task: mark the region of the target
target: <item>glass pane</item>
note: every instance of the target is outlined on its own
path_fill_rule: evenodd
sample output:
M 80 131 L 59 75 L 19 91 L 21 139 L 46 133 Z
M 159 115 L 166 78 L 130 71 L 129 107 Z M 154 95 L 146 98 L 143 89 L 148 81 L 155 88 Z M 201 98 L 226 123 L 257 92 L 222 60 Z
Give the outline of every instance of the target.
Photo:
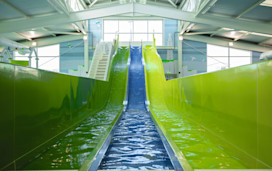
M 17 51 L 14 51 L 14 57 L 18 56 L 21 57 L 28 57 L 29 55 L 29 53 L 27 53 L 24 55 L 25 54 L 21 54 Z
M 129 34 L 119 34 L 119 41 L 123 41 L 127 42 L 131 41 L 131 37 L 130 39 L 131 35 Z
M 59 56 L 59 50 L 60 52 L 59 48 L 59 44 L 55 45 L 49 46 L 38 48 L 37 49 L 37 53 L 39 57 L 42 56 Z
M 208 57 L 207 60 L 207 72 L 210 72 L 219 70 L 226 69 L 228 66 L 228 57 Z
M 230 60 L 230 67 L 234 67 L 244 65 L 250 64 L 251 62 L 251 58 L 249 57 L 231 57 Z
M 21 56 L 17 57 L 19 56 L 15 57 L 14 56 L 14 60 L 21 61 L 29 61 L 29 58 L 27 57 L 23 57 Z
M 109 42 L 111 42 L 115 39 L 116 35 L 116 34 L 104 34 L 104 41 Z
M 226 47 L 219 46 L 207 44 L 207 56 L 216 56 L 214 57 L 218 56 L 216 57 L 223 56 L 228 56 L 228 48 Z
M 116 20 L 107 20 L 109 21 L 104 21 L 104 33 L 114 33 L 118 32 L 118 21 Z
M 134 21 L 134 33 L 147 33 L 147 21 Z
M 36 68 L 36 57 L 32 57 L 31 60 L 31 67 Z
M 162 46 L 162 34 L 154 34 L 155 38 L 156 47 L 157 46 Z
M 59 57 L 41 57 L 43 58 L 39 58 L 39 69 L 49 70 L 50 71 L 59 72 Z
M 152 21 L 148 21 L 148 32 L 151 33 L 155 32 L 156 33 L 162 33 L 162 21 L 156 20 L 158 21 L 154 20 L 155 21 L 150 20 Z
M 147 34 L 134 34 L 134 38 L 133 41 L 147 41 Z
M 130 29 L 132 29 L 131 24 L 132 26 L 132 22 L 127 20 L 121 20 L 123 21 L 119 21 L 119 32 L 122 33 L 129 33 L 133 30 Z
M 242 50 L 238 49 L 230 48 L 230 56 L 242 56 L 247 57 L 251 56 L 251 52 L 250 51 Z
M 148 34 L 148 41 L 153 41 L 153 34 Z

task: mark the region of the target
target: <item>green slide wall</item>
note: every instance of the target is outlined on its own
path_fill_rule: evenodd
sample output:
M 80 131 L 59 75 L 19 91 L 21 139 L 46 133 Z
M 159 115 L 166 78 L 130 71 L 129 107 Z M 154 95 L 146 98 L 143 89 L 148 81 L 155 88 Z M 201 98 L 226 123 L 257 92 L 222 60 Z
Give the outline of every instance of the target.
M 272 138 L 272 118 L 270 104 L 272 100 L 272 61 L 265 62 L 233 68 L 216 72 L 203 74 L 166 81 L 163 70 L 163 66 L 160 58 L 156 51 L 156 47 L 146 46 L 143 53 L 146 61 L 146 68 L 147 90 L 150 103 L 151 112 L 180 158 L 180 160 L 186 170 L 195 169 L 241 169 L 248 168 L 252 169 L 257 168 L 272 168 L 272 162 L 271 158 L 272 150 L 271 146 Z
M 28 66 L 29 65 L 29 61 L 20 61 L 14 60 L 10 60 L 11 65 L 12 64 L 24 66 Z
M 122 111 L 122 103 L 125 93 L 125 89 L 127 69 L 127 61 L 129 53 L 128 48 L 120 48 L 116 53 L 111 65 L 110 78 L 108 82 L 79 77 L 72 76 L 61 74 L 30 68 L 8 64 L 0 63 L 0 92 L 1 96 L 0 101 L 1 114 L 0 127 L 1 132 L 0 145 L 1 150 L 0 170 L 6 166 L 10 169 L 20 168 L 26 161 L 57 140 L 66 132 L 71 130 L 87 117 L 106 108 L 109 110 L 110 106 L 117 116 Z

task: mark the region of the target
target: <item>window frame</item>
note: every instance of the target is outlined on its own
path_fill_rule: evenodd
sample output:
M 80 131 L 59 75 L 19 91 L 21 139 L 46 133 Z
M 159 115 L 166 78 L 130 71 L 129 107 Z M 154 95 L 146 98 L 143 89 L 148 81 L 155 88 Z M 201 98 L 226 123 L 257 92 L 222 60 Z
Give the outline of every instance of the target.
M 208 65 L 208 61 L 209 57 L 211 59 L 217 60 L 215 59 L 213 58 L 218 58 L 223 57 L 228 59 L 228 62 L 226 63 L 226 67 L 225 69 L 227 69 L 241 66 L 252 64 L 252 51 L 242 49 L 234 48 L 230 46 L 222 46 L 218 45 L 210 44 L 207 43 L 207 72 L 211 72 L 220 71 L 220 70 L 217 70 L 209 71 L 209 66 L 213 65 L 217 65 L 215 64 Z M 212 56 L 208 56 L 209 50 L 208 46 L 210 45 L 215 46 L 217 46 L 221 48 L 226 48 L 227 50 L 227 55 L 225 56 L 218 56 L 220 55 Z M 242 65 L 234 66 L 232 67 L 231 64 L 231 58 L 234 57 L 242 57 L 249 58 L 250 63 Z M 249 53 L 249 56 L 233 56 L 229 55 L 231 54 L 231 49 L 237 50 L 241 50 L 245 51 Z M 222 70 L 224 69 L 221 69 L 221 71 Z M 218 63 L 220 63 L 219 61 Z
M 105 34 L 116 34 L 117 33 L 107 32 L 105 33 L 105 21 L 117 21 L 118 23 L 118 34 L 130 34 L 130 41 L 133 42 L 134 42 L 134 37 L 135 34 L 146 34 L 147 36 L 147 40 L 148 42 L 148 38 L 149 34 L 153 34 L 153 33 L 158 35 L 159 33 L 161 36 L 161 40 L 162 38 L 161 44 L 157 45 L 158 46 L 164 46 L 164 20 L 162 19 L 146 19 L 148 20 L 140 19 L 103 19 L 102 36 L 103 41 L 105 37 Z M 134 32 L 134 21 L 147 21 L 147 32 L 142 33 Z M 128 32 L 119 32 L 119 21 L 131 21 L 132 23 L 131 27 L 131 32 L 127 33 Z M 149 21 L 161 21 L 161 32 L 154 32 L 150 33 L 149 30 Z M 140 41 L 135 41 L 135 42 L 139 42 Z M 126 42 L 125 40 L 124 42 Z

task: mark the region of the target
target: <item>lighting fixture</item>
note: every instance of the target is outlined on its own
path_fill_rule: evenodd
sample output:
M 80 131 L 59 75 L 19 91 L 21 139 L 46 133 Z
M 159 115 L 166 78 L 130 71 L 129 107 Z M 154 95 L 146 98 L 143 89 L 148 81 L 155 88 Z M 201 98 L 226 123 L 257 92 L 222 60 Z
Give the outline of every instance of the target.
M 266 0 L 260 4 L 261 6 L 272 7 L 272 0 Z
M 229 42 L 229 46 L 233 46 L 233 42 Z
M 84 35 L 83 38 L 83 40 L 88 40 L 88 35 Z
M 179 35 L 179 40 L 182 41 L 184 39 L 182 35 Z
M 33 31 L 29 31 L 29 32 L 32 37 L 35 36 L 35 32 Z
M 235 31 L 231 31 L 230 34 L 232 36 L 236 35 L 235 34 Z
M 37 46 L 37 42 L 32 42 L 32 46 Z

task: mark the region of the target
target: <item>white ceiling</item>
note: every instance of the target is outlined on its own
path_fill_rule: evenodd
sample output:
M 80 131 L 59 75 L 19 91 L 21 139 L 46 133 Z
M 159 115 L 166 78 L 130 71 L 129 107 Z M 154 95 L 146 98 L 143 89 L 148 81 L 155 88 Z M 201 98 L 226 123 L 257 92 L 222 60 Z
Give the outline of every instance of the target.
M 219 42 L 216 40 L 232 41 L 236 44 L 242 43 L 244 45 L 249 44 L 248 48 L 255 47 L 261 51 L 272 49 L 272 8 L 259 5 L 265 0 L 77 0 L 75 5 L 73 0 L 0 0 L 0 36 L 18 42 L 42 40 L 52 38 L 53 43 L 56 37 L 65 36 L 77 37 L 85 32 L 87 26 L 85 20 L 94 18 L 117 17 L 127 18 L 138 17 L 147 18 L 152 17 L 167 18 L 180 20 L 180 27 L 179 31 L 183 34 L 185 38 L 194 40 L 203 38 L 210 41 Z M 70 4 L 74 5 L 74 8 L 70 8 Z

